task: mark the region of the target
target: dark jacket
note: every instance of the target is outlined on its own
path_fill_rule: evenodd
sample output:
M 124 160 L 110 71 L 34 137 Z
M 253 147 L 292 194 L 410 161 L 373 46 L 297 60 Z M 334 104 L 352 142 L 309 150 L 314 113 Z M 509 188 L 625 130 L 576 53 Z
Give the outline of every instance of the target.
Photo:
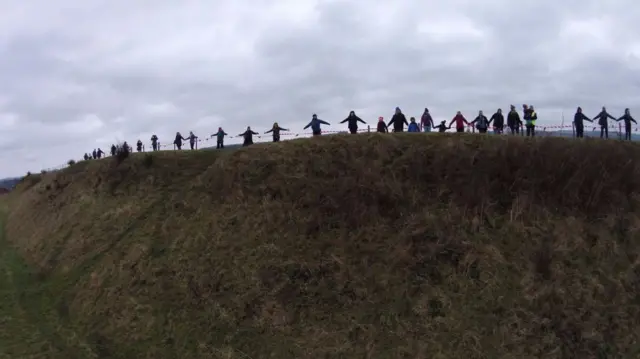
M 595 121 L 597 118 L 598 120 L 598 124 L 602 127 L 608 127 L 608 119 L 610 118 L 614 120 L 616 120 L 616 118 L 609 114 L 605 111 L 602 111 L 592 119 Z
M 494 124 L 492 125 L 497 128 L 503 128 L 504 126 L 504 117 L 502 113 L 499 113 L 497 112 L 493 114 L 489 121 L 489 122 Z
M 385 133 L 388 132 L 388 128 L 385 122 L 383 121 L 379 121 L 377 125 L 377 132 Z
M 587 121 L 592 122 L 592 120 L 587 117 L 584 113 L 580 112 L 576 112 L 574 116 L 574 122 L 575 126 L 579 127 L 583 127 L 584 125 L 584 121 Z
M 238 136 L 242 136 L 244 138 L 244 142 L 243 145 L 253 144 L 253 140 L 252 136 L 254 135 L 258 135 L 258 133 L 250 130 L 248 130 L 243 133 L 242 133 Z
M 409 125 L 408 121 L 403 113 L 395 113 L 392 118 L 388 124 L 389 127 L 393 124 L 394 131 L 397 132 L 403 132 L 404 128 L 404 125 Z
M 516 110 L 512 110 L 508 113 L 507 120 L 507 126 L 511 128 L 519 127 L 522 123 L 522 122 L 518 113 Z
M 178 145 L 182 145 L 182 141 L 186 141 L 186 138 L 185 138 L 180 135 L 176 135 L 174 142 L 174 144 Z
M 435 127 L 432 117 L 429 112 L 424 112 L 421 118 L 421 123 L 424 128 L 428 127 L 433 128 Z
M 350 116 L 348 117 L 339 123 L 343 123 L 348 122 L 348 128 L 351 129 L 357 129 L 358 127 L 358 122 L 360 122 L 364 124 L 366 124 L 366 122 L 362 120 L 362 119 L 355 115 L 354 116 Z
M 486 116 L 482 115 L 478 115 L 471 123 L 471 124 L 475 124 L 477 129 L 488 129 L 489 125 L 489 122 Z
M 280 132 L 283 131 L 289 131 L 289 129 L 283 128 L 278 126 L 274 126 L 273 128 L 265 132 L 265 134 L 271 133 L 272 131 L 273 135 L 274 140 L 275 139 L 279 139 L 280 137 Z
M 619 121 L 624 120 L 625 126 L 625 127 L 630 128 L 631 126 L 631 122 L 635 123 L 637 124 L 636 120 L 629 114 L 624 114 L 623 116 L 616 120 L 617 121 Z

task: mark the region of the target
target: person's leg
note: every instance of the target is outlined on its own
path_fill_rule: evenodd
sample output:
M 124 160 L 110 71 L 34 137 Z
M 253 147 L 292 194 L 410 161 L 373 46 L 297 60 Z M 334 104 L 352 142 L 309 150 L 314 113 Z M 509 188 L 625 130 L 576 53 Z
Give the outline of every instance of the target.
M 631 127 L 625 127 L 625 139 L 631 140 Z
M 430 133 L 431 131 L 431 127 L 429 126 L 424 126 L 424 132 L 426 133 Z
M 349 128 L 350 133 L 353 134 L 357 134 L 357 128 Z
M 576 133 L 576 137 L 579 138 L 583 138 L 583 130 L 584 130 L 583 126 L 577 126 L 575 127 Z
M 604 127 L 605 133 L 605 138 L 608 139 L 608 126 L 606 126 Z
M 457 133 L 463 133 L 464 131 L 464 127 L 457 127 L 456 130 Z
M 531 137 L 535 137 L 535 125 L 532 125 L 531 128 Z

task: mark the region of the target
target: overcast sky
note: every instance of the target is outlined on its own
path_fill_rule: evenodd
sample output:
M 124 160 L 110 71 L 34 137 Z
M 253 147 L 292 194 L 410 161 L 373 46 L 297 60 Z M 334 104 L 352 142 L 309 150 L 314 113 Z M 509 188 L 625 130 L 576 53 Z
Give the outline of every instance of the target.
M 253 0 L 247 1 L 125 0 L 0 0 L 0 178 L 60 165 L 98 147 L 106 149 L 117 140 L 148 142 L 152 133 L 157 133 L 161 142 L 170 143 L 176 131 L 207 137 L 221 125 L 229 134 L 238 134 L 248 125 L 262 133 L 274 122 L 299 132 L 315 113 L 332 124 L 331 129 L 347 129 L 338 123 L 352 110 L 373 125 L 379 115 L 388 120 L 398 105 L 407 116 L 418 116 L 428 106 L 436 120 L 450 120 L 458 109 L 472 119 L 480 108 L 488 114 L 512 104 L 532 103 L 537 108 L 540 124 L 560 124 L 563 110 L 568 122 L 578 104 L 592 117 L 603 104 L 617 117 L 627 107 L 640 112 L 640 6 L 634 0 L 511 0 L 373 1 Z

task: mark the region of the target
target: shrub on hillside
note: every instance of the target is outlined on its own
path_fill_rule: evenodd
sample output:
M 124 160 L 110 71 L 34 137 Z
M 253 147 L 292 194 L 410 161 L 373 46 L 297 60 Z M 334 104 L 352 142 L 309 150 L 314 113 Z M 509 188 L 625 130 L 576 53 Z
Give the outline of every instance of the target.
M 76 164 L 76 161 L 72 159 L 71 159 L 67 162 L 68 166 L 72 166 Z
M 120 143 L 122 144 L 117 145 L 116 149 L 116 153 L 114 157 L 118 165 L 119 164 L 123 162 L 123 161 L 129 157 L 131 153 L 131 149 L 126 142 Z

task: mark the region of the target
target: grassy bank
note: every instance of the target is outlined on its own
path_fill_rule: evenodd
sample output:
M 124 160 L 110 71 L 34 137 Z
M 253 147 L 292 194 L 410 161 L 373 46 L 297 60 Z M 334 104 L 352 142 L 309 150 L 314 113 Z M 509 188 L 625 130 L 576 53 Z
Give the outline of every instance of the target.
M 13 329 L 0 328 L 0 343 L 13 358 L 48 350 L 48 358 L 498 358 L 604 358 L 637 357 L 640 316 L 640 220 L 639 193 L 640 155 L 638 144 L 542 138 L 452 135 L 423 136 L 366 134 L 298 140 L 228 151 L 137 154 L 119 164 L 111 160 L 83 162 L 62 171 L 26 178 L 11 195 L 2 252 L 2 315 Z

